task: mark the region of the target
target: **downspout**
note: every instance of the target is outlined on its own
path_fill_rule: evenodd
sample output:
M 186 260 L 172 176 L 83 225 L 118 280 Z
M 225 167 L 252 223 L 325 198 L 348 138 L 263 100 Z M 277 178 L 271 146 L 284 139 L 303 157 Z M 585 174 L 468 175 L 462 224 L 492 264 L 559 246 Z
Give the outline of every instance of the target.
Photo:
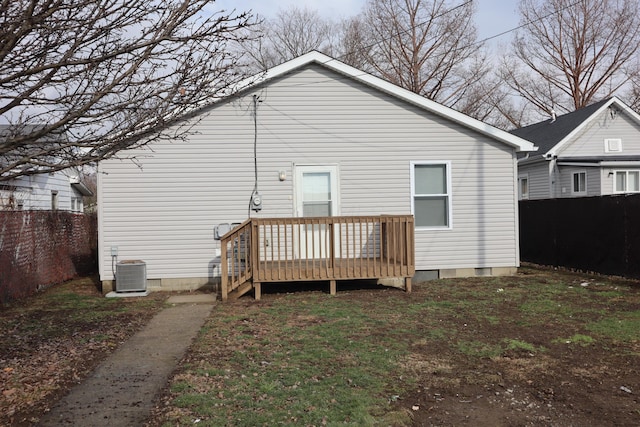
M 546 154 L 545 159 L 549 161 L 548 168 L 549 184 L 550 198 L 552 199 L 556 198 L 556 184 L 557 178 L 556 174 L 557 168 L 557 156 L 552 154 Z

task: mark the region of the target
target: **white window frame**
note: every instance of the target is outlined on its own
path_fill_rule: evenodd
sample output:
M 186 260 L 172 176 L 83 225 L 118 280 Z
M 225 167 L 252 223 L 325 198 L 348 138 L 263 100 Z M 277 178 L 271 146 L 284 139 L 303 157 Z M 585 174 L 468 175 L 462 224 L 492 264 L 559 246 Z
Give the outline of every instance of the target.
M 621 152 L 623 151 L 622 146 L 622 139 L 618 138 L 606 138 L 608 139 L 604 139 L 604 149 L 605 153 L 610 153 Z
M 529 182 L 529 175 L 527 174 L 523 174 L 518 176 L 518 199 L 521 200 L 528 200 L 529 198 L 530 191 Z M 527 192 L 526 193 L 522 192 L 522 181 L 526 182 L 526 188 Z
M 631 173 L 635 173 L 639 174 L 639 180 L 640 178 L 640 170 L 613 170 L 613 194 L 631 194 L 640 193 L 640 188 L 635 191 L 628 191 L 629 175 Z M 619 173 L 625 173 L 625 189 L 620 191 L 617 187 L 617 177 Z
M 416 197 L 446 197 L 447 205 L 447 225 L 443 226 L 419 226 L 416 221 L 415 230 L 450 230 L 453 228 L 452 201 L 451 161 L 410 161 L 411 201 L 411 212 L 415 219 L 415 201 Z M 415 193 L 415 168 L 422 165 L 434 165 L 445 166 L 446 188 L 448 192 L 441 194 L 435 194 L 421 195 Z
M 574 195 L 586 195 L 587 193 L 587 171 L 585 170 L 582 170 L 578 171 L 572 172 L 571 177 L 571 193 Z M 583 174 L 584 176 L 584 187 L 581 191 L 579 188 L 577 192 L 576 190 L 575 185 L 575 179 L 576 175 L 581 175 Z
M 57 190 L 52 190 L 51 193 L 51 210 L 54 211 L 59 209 L 59 195 Z
M 332 195 L 331 198 L 331 212 L 330 216 L 340 216 L 340 204 L 339 169 L 337 164 L 296 164 L 293 166 L 294 182 L 294 216 L 299 217 L 303 217 L 303 174 L 318 172 L 323 173 L 328 172 L 330 175 L 330 182 Z

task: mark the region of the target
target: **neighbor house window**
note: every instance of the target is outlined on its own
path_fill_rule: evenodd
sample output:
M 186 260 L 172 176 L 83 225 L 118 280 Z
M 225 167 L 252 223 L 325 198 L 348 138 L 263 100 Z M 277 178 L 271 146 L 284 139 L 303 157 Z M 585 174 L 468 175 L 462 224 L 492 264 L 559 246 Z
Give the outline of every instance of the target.
M 640 171 L 615 171 L 615 185 L 614 192 L 619 193 L 631 193 L 640 192 Z
M 572 174 L 572 194 L 586 194 L 586 174 L 585 170 L 580 172 L 576 172 Z
M 412 162 L 412 206 L 416 227 L 429 228 L 451 228 L 451 196 L 450 173 L 450 163 L 446 162 L 434 162 L 432 163 Z
M 51 192 L 51 210 L 57 210 L 59 207 L 58 191 L 54 190 L 52 191 Z
M 528 175 L 523 175 L 518 178 L 518 195 L 520 200 L 525 199 L 529 199 L 529 190 Z
M 604 142 L 605 153 L 616 152 L 622 152 L 622 140 L 620 139 L 605 139 Z
M 71 211 L 74 212 L 83 212 L 83 207 L 82 198 L 75 197 L 71 197 Z

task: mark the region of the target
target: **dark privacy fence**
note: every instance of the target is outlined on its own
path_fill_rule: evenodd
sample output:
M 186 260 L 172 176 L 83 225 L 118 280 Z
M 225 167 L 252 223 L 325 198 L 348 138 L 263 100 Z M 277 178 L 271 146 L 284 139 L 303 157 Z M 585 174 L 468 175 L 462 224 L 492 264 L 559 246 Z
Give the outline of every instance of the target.
M 95 272 L 97 268 L 97 220 L 95 215 L 79 214 L 60 211 L 0 211 L 0 303 L 29 295 L 44 287 L 65 281 L 79 275 L 86 275 Z
M 606 274 L 640 278 L 640 194 L 582 198 L 521 201 L 519 205 L 520 219 L 520 244 L 522 260 L 539 264 L 565 267 Z

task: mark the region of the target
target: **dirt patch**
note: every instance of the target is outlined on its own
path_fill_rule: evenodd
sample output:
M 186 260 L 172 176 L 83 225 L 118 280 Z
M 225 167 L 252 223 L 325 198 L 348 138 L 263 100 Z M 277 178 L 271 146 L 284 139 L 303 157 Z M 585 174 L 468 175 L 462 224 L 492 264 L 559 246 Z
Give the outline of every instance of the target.
M 637 282 L 538 269 L 525 269 L 523 274 L 505 282 L 509 287 L 521 284 L 536 276 L 551 286 L 555 280 L 564 280 L 568 288 L 581 288 L 580 295 L 557 295 L 552 299 L 561 311 L 564 305 L 571 308 L 564 316 L 556 318 L 556 313 L 541 311 L 530 316 L 523 325 L 523 301 L 502 304 L 498 312 L 492 313 L 493 323 L 464 321 L 475 316 L 461 313 L 457 320 L 452 319 L 449 326 L 472 334 L 460 334 L 460 338 L 481 337 L 482 342 L 499 343 L 506 337 L 517 337 L 518 342 L 530 343 L 535 349 L 504 349 L 497 355 L 464 357 L 448 343 L 424 345 L 407 362 L 407 366 L 414 374 L 420 386 L 404 396 L 396 405 L 410 411 L 414 426 L 436 425 L 441 426 L 558 426 L 636 426 L 640 417 L 640 329 L 636 330 L 636 338 L 626 342 L 599 337 L 593 342 L 577 342 L 570 338 L 576 333 L 597 335 L 583 329 L 591 320 L 620 309 L 612 304 L 619 304 L 637 315 L 640 301 L 640 288 Z M 433 298 L 444 300 L 451 299 L 449 292 L 441 287 L 432 288 L 422 287 L 419 292 L 429 292 Z M 623 291 L 620 297 L 609 296 L 611 302 L 604 304 L 592 295 Z M 475 299 L 473 289 L 468 288 L 467 302 L 472 304 Z M 462 289 L 457 289 L 454 294 L 459 295 Z

